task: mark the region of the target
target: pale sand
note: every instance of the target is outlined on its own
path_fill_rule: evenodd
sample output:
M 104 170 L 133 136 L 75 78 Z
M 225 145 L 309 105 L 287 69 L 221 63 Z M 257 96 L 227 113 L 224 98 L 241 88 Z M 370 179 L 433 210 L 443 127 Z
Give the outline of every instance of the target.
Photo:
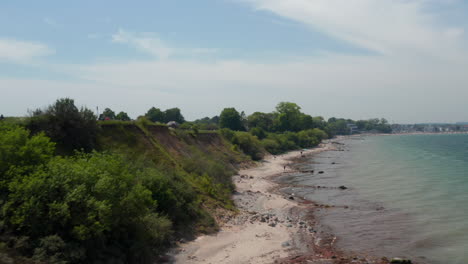
M 283 166 L 288 164 L 292 158 L 300 157 L 300 151 L 295 151 L 283 155 L 269 156 L 256 167 L 243 170 L 233 178 L 237 192 L 233 197 L 239 209 L 239 214 L 231 218 L 226 224 L 222 226 L 220 232 L 214 235 L 198 237 L 195 241 L 180 245 L 179 253 L 175 255 L 175 263 L 210 263 L 214 264 L 223 263 L 272 263 L 278 259 L 287 257 L 298 252 L 300 245 L 295 244 L 293 236 L 299 232 L 300 227 L 298 223 L 299 219 L 291 219 L 289 212 L 291 208 L 300 206 L 297 202 L 287 199 L 273 191 L 277 184 L 269 180 L 270 177 L 285 172 Z M 323 144 L 317 148 L 303 151 L 304 156 L 331 149 L 331 144 Z M 269 214 L 267 219 L 260 220 L 265 214 Z M 287 167 L 286 172 L 292 169 Z

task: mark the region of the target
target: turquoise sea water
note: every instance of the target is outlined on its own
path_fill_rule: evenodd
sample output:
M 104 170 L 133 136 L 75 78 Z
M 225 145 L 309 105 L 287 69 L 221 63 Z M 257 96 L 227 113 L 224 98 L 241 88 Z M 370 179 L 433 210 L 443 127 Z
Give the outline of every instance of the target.
M 345 140 L 344 151 L 336 151 L 324 152 L 299 165 L 303 169 L 323 170 L 325 174 L 296 174 L 284 180 L 297 184 L 309 186 L 322 186 L 322 188 L 297 188 L 288 190 L 311 200 L 337 206 L 333 209 L 323 209 L 318 213 L 324 223 L 339 237 L 338 245 L 344 249 L 390 257 L 398 256 L 411 258 L 426 263 L 468 263 L 468 135 L 426 135 L 374 136 Z M 340 190 L 335 187 L 346 185 L 348 190 Z

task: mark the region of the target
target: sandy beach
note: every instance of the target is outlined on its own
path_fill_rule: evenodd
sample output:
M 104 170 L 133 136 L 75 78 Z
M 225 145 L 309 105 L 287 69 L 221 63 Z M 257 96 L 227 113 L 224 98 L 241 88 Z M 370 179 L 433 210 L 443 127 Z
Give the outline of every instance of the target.
M 323 151 L 336 150 L 337 142 L 327 141 L 316 148 L 302 151 L 295 151 L 282 155 L 266 157 L 258 166 L 242 170 L 233 179 L 236 186 L 236 191 L 233 198 L 239 210 L 238 214 L 229 218 L 217 234 L 201 236 L 195 240 L 187 243 L 180 244 L 174 257 L 174 263 L 209 263 L 213 264 L 224 263 L 347 263 L 389 263 L 384 259 L 374 259 L 367 257 L 345 256 L 333 246 L 337 238 L 332 234 L 323 231 L 314 219 L 313 212 L 315 208 L 325 206 L 311 202 L 307 202 L 295 196 L 286 196 L 278 191 L 279 185 L 273 181 L 274 177 L 294 172 L 291 160 L 305 156 L 312 155 Z

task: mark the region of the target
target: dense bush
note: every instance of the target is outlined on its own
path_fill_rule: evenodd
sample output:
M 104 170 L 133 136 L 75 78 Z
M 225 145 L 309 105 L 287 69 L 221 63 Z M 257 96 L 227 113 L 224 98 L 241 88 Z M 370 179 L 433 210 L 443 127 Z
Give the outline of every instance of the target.
M 53 155 L 54 149 L 54 145 L 42 132 L 36 135 L 31 137 L 30 132 L 21 127 L 0 122 L 0 200 L 4 201 L 5 197 L 8 193 L 8 184 L 14 174 L 23 173 L 29 173 L 35 170 L 36 167 L 41 165 L 48 161 Z
M 249 132 L 253 135 L 257 137 L 257 138 L 261 140 L 265 138 L 266 138 L 267 134 L 262 128 L 258 127 L 251 128 Z
M 281 145 L 280 144 L 277 140 L 269 138 L 267 138 L 263 140 L 262 139 L 261 143 L 265 150 L 272 154 L 279 154 L 283 152 L 284 152 Z
M 236 146 L 245 154 L 249 156 L 254 160 L 259 160 L 263 158 L 264 154 L 264 149 L 259 139 L 251 134 L 247 132 L 235 131 L 225 128 L 220 130 L 220 133 L 223 137 Z
M 43 132 L 56 143 L 59 151 L 68 154 L 73 153 L 74 150 L 81 150 L 90 151 L 96 146 L 96 139 L 99 127 L 98 128 L 96 117 L 92 111 L 86 108 L 79 109 L 74 105 L 74 100 L 67 98 L 58 100 L 52 105 L 43 110 L 39 109 L 33 112 L 31 117 L 27 125 L 28 129 L 35 133 Z
M 184 179 L 186 173 L 145 166 L 137 163 L 130 163 L 120 155 L 94 152 L 90 153 L 78 153 L 67 157 L 53 156 L 54 146 L 47 137 L 41 134 L 30 136 L 28 131 L 23 128 L 0 124 L 0 175 L 2 196 L 0 200 L 1 214 L 0 243 L 4 243 L 24 256 L 46 263 L 146 263 L 151 261 L 152 257 L 163 249 L 177 226 L 185 226 L 202 216 L 197 208 L 196 194 L 191 185 Z M 213 174 L 226 173 L 224 169 L 213 163 L 208 171 Z M 229 178 L 226 174 L 223 178 Z
M 236 132 L 235 136 L 232 140 L 232 143 L 238 146 L 245 154 L 249 156 L 254 160 L 258 160 L 262 159 L 264 155 L 262 146 L 260 142 L 257 137 L 251 135 L 250 133 L 246 132 Z
M 261 141 L 261 143 L 265 150 L 272 154 L 279 154 L 287 151 L 302 148 L 316 147 L 322 140 L 328 137 L 326 133 L 320 129 L 314 128 L 315 129 L 304 130 L 297 132 L 273 133 L 269 133 L 266 138 Z
M 149 109 L 145 115 L 147 118 L 153 122 L 168 123 L 166 122 L 174 121 L 180 124 L 184 123 L 185 119 L 181 113 L 181 110 L 178 108 L 171 108 L 164 111 L 163 111 L 158 108 L 152 107 L 153 108 Z
M 178 196 L 187 192 L 185 187 L 174 189 L 153 171 L 136 171 L 129 168 L 121 157 L 114 155 L 94 153 L 90 154 L 80 154 L 68 158 L 57 157 L 28 175 L 15 175 L 8 186 L 10 192 L 3 208 L 5 226 L 10 232 L 29 238 L 30 254 L 42 261 L 50 261 L 58 258 L 62 261 L 75 262 L 90 262 L 94 260 L 111 258 L 139 260 L 149 257 L 164 245 L 171 234 L 171 220 L 159 213 L 188 212 L 179 208 L 185 206 L 184 197 Z M 56 250 L 61 253 L 60 257 L 48 249 L 50 242 L 60 242 L 61 248 Z
M 220 115 L 219 120 L 219 127 L 222 128 L 226 128 L 237 131 L 241 131 L 245 130 L 245 128 L 242 122 L 241 114 L 234 108 L 224 108 Z

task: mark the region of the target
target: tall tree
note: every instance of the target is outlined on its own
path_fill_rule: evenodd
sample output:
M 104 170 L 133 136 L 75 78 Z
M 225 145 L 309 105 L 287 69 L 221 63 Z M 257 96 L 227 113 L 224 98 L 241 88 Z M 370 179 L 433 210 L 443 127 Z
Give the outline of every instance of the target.
M 118 120 L 125 121 L 130 121 L 131 119 L 126 112 L 120 111 L 122 112 L 120 112 L 116 115 L 116 119 Z
M 115 120 L 116 118 L 115 112 L 109 108 L 105 108 L 105 109 L 101 115 L 99 116 L 99 120 Z
M 270 113 L 255 112 L 247 117 L 247 122 L 250 130 L 251 129 L 256 127 L 260 128 L 265 131 L 272 131 L 273 125 L 274 115 Z
M 86 108 L 78 109 L 75 105 L 73 99 L 67 98 L 62 99 L 58 99 L 55 103 L 44 110 L 38 109 L 34 111 L 32 116 L 27 125 L 30 130 L 35 133 L 43 131 L 56 143 L 59 151 L 63 151 L 70 154 L 74 149 L 90 151 L 94 148 L 99 127 L 97 126 L 96 117 L 92 111 Z
M 282 102 L 277 105 L 276 110 L 278 114 L 277 119 L 277 125 L 279 131 L 299 131 L 301 128 L 301 116 L 302 114 L 300 110 L 301 109 L 297 104 L 289 102 Z
M 179 123 L 183 123 L 186 121 L 181 113 L 181 110 L 178 108 L 171 108 L 164 111 L 165 118 L 165 122 L 175 121 Z
M 145 115 L 148 119 L 154 122 L 165 122 L 165 113 L 163 112 L 158 108 L 152 107 L 152 108 L 148 110 L 148 111 Z
M 221 113 L 220 117 L 219 124 L 221 128 L 228 128 L 232 130 L 235 130 L 240 131 L 245 129 L 242 125 L 241 116 L 238 111 L 234 108 L 225 108 Z

